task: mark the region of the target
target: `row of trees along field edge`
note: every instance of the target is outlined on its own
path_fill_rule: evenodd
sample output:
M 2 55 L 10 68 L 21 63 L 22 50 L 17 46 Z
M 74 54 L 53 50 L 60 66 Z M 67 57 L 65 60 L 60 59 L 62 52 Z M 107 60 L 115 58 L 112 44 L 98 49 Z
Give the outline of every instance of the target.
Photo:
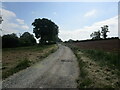
M 58 36 L 59 29 L 58 29 L 59 27 L 52 21 L 48 19 L 44 18 L 40 19 L 39 17 L 37 20 L 36 18 L 32 24 L 34 26 L 33 31 L 33 32 L 35 35 L 35 36 L 32 34 L 28 33 L 30 32 L 25 32 L 21 35 L 19 36 L 21 37 L 16 36 L 18 35 L 14 33 L 5 35 L 2 36 L 2 47 L 5 48 L 10 48 L 24 46 L 29 46 L 37 44 L 36 41 L 36 39 L 34 38 L 36 37 L 38 40 L 39 38 L 39 44 L 53 44 L 57 42 L 61 42 L 62 41 Z

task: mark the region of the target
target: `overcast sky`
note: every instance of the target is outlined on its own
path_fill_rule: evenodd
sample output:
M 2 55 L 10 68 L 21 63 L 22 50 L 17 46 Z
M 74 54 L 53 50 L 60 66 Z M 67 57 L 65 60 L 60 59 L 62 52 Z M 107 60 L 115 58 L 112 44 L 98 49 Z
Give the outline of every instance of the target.
M 2 24 L 3 34 L 14 33 L 22 33 L 26 31 L 30 32 L 31 33 L 33 32 L 33 28 L 31 24 L 36 18 L 46 18 L 50 19 L 54 22 L 59 26 L 59 36 L 63 41 L 71 39 L 76 40 L 90 39 L 90 34 L 95 31 L 100 30 L 103 25 L 108 25 L 110 33 L 108 33 L 108 37 L 117 37 L 118 35 L 118 2 L 3 2 L 2 5 L 2 10 L 3 20 L 4 20 Z

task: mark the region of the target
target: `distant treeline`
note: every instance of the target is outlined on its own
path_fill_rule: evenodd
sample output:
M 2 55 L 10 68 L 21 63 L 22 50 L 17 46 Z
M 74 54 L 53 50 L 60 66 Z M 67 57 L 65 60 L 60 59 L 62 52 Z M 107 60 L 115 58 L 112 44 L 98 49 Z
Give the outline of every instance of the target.
M 36 40 L 33 35 L 28 32 L 24 32 L 22 35 L 21 34 L 19 38 L 15 33 L 4 35 L 2 37 L 2 48 L 11 48 L 25 46 L 31 46 L 36 44 Z
M 74 40 L 70 39 L 67 41 L 65 41 L 65 43 L 76 42 L 82 42 L 91 41 L 95 41 L 106 40 L 117 39 L 119 39 L 119 37 L 113 37 L 104 39 L 100 38 L 99 40 L 98 39 L 94 39 L 82 40 Z

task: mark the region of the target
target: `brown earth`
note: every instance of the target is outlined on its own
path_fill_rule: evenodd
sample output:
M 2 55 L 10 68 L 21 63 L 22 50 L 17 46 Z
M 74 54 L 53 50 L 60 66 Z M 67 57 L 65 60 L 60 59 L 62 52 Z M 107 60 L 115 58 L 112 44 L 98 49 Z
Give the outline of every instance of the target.
M 102 50 L 110 52 L 116 52 L 120 51 L 120 46 L 119 48 L 120 44 L 120 39 L 107 39 L 109 40 L 104 40 L 90 41 L 79 42 L 73 43 L 73 44 L 80 47 L 82 49 L 93 49 Z

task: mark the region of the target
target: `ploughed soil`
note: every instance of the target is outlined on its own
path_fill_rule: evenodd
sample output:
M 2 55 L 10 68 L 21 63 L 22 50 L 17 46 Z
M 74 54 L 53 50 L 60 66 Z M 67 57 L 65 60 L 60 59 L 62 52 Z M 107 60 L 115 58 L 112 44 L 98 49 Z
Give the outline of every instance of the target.
M 72 43 L 77 46 L 78 46 L 82 49 L 93 49 L 102 50 L 110 52 L 116 52 L 120 51 L 120 39 L 110 39 L 106 40 L 101 40 L 91 41 L 87 41 Z

